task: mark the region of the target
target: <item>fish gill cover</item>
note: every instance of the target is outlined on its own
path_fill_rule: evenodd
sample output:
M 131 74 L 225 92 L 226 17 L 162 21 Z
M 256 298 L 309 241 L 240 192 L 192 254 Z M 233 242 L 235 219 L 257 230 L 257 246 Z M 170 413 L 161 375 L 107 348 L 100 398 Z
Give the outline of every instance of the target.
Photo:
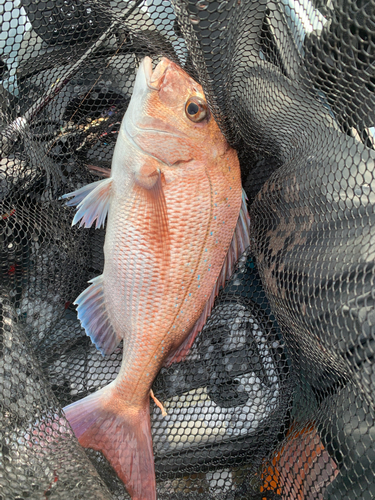
M 148 55 L 156 66 L 163 56 L 181 66 L 202 87 L 211 112 L 229 144 L 237 150 L 250 217 L 250 244 L 216 299 L 211 314 L 184 361 L 161 368 L 151 388 L 168 413 L 166 417 L 152 401 L 150 407 L 157 496 L 161 499 L 284 499 L 375 499 L 374 243 L 375 167 L 375 3 L 367 0 L 257 0 L 199 1 L 179 0 L 108 1 L 90 0 L 1 0 L 0 5 L 0 329 L 0 499 L 127 499 L 127 490 L 101 452 L 80 447 L 62 409 L 112 382 L 120 369 L 124 344 L 103 358 L 78 321 L 74 300 L 87 288 L 87 282 L 103 273 L 105 229 L 71 227 L 74 211 L 60 197 L 108 176 L 122 118 L 128 108 L 139 63 Z

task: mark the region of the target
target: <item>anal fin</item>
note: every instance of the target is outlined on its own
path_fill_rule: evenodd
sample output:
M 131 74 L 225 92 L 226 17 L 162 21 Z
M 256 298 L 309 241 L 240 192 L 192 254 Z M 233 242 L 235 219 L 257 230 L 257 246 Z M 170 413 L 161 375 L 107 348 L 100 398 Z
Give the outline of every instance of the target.
M 63 195 L 62 198 L 72 198 L 65 204 L 68 206 L 77 206 L 78 209 L 73 220 L 72 225 L 74 225 L 81 220 L 80 227 L 84 226 L 90 228 L 96 220 L 96 227 L 99 228 L 103 226 L 108 212 L 111 198 L 111 192 L 112 178 L 110 177 L 105 179 L 89 184 L 73 192 Z
M 77 310 L 77 315 L 81 323 L 87 334 L 95 345 L 101 352 L 104 355 L 112 353 L 121 340 L 117 335 L 111 323 L 105 303 L 103 285 L 103 276 L 101 275 L 90 281 L 91 285 L 81 293 L 74 303 L 78 305 Z
M 182 361 L 186 356 L 191 348 L 198 334 L 204 326 L 210 314 L 214 304 L 215 299 L 219 292 L 221 287 L 224 287 L 226 280 L 230 278 L 234 270 L 234 267 L 239 258 L 250 245 L 250 219 L 247 208 L 247 197 L 244 189 L 242 192 L 242 203 L 239 216 L 232 240 L 225 259 L 222 269 L 210 296 L 203 310 L 201 315 L 195 324 L 188 336 L 175 352 L 169 355 L 164 364 L 167 367 L 173 363 Z

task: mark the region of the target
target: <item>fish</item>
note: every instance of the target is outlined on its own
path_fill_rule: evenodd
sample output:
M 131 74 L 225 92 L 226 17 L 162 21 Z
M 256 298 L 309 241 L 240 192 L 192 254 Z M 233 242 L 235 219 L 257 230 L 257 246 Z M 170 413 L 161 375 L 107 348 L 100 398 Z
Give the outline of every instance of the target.
M 90 281 L 90 285 L 76 300 L 78 318 L 87 334 L 104 356 L 112 353 L 123 339 L 123 359 L 117 378 L 111 384 L 64 408 L 65 414 L 82 446 L 102 451 L 124 484 L 133 500 L 152 500 L 156 498 L 156 490 L 150 418 L 150 399 L 152 383 L 161 368 L 184 359 L 209 316 L 218 292 L 232 273 L 236 261 L 249 245 L 249 219 L 237 153 L 227 142 L 209 109 L 202 87 L 180 67 L 163 57 L 153 70 L 151 58 L 145 57 L 139 66 L 130 103 L 123 118 L 113 155 L 110 176 L 65 195 L 67 205 L 77 208 L 72 224 L 78 224 L 82 227 L 106 227 L 103 274 Z

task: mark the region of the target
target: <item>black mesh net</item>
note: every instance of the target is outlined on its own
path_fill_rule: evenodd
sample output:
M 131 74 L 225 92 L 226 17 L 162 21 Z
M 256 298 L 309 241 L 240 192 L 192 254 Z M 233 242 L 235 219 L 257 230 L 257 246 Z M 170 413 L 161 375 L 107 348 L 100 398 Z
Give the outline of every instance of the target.
M 70 226 L 74 212 L 60 197 L 102 177 L 109 169 L 121 121 L 129 103 L 139 62 L 148 55 L 157 63 L 163 55 L 182 66 L 204 89 L 212 113 L 229 143 L 237 149 L 251 219 L 251 245 L 238 262 L 233 275 L 219 294 L 210 317 L 185 360 L 162 369 L 152 385 L 155 396 L 165 404 L 166 417 L 151 403 L 151 423 L 158 499 L 375 499 L 375 451 L 374 364 L 375 342 L 374 283 L 375 129 L 375 5 L 372 0 L 127 0 L 0 0 L 0 327 L 0 498 L 4 500 L 59 498 L 127 499 L 127 491 L 101 452 L 80 447 L 61 409 L 114 381 L 121 365 L 122 343 L 110 356 L 102 357 L 80 326 L 73 301 L 103 269 L 105 229 L 82 229 Z

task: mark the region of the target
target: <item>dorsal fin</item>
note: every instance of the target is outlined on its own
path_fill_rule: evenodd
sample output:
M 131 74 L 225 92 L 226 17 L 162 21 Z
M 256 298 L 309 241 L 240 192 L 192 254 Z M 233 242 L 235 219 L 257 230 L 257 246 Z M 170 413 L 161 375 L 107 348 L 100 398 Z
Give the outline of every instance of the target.
M 73 192 L 63 195 L 62 198 L 73 198 L 66 203 L 67 206 L 77 206 L 78 209 L 73 220 L 72 225 L 74 225 L 81 220 L 80 227 L 84 226 L 90 228 L 96 220 L 96 227 L 99 228 L 103 226 L 108 212 L 111 198 L 111 192 L 112 178 L 110 177 L 87 185 Z
M 175 362 L 179 362 L 185 358 L 189 351 L 196 337 L 205 324 L 211 312 L 215 299 L 219 292 L 221 287 L 224 287 L 226 280 L 230 278 L 233 272 L 235 264 L 243 253 L 250 245 L 250 219 L 247 208 L 247 197 L 244 189 L 242 192 L 242 203 L 238 220 L 229 249 L 221 271 L 216 283 L 201 315 L 186 339 L 165 361 L 165 366 L 169 366 Z

